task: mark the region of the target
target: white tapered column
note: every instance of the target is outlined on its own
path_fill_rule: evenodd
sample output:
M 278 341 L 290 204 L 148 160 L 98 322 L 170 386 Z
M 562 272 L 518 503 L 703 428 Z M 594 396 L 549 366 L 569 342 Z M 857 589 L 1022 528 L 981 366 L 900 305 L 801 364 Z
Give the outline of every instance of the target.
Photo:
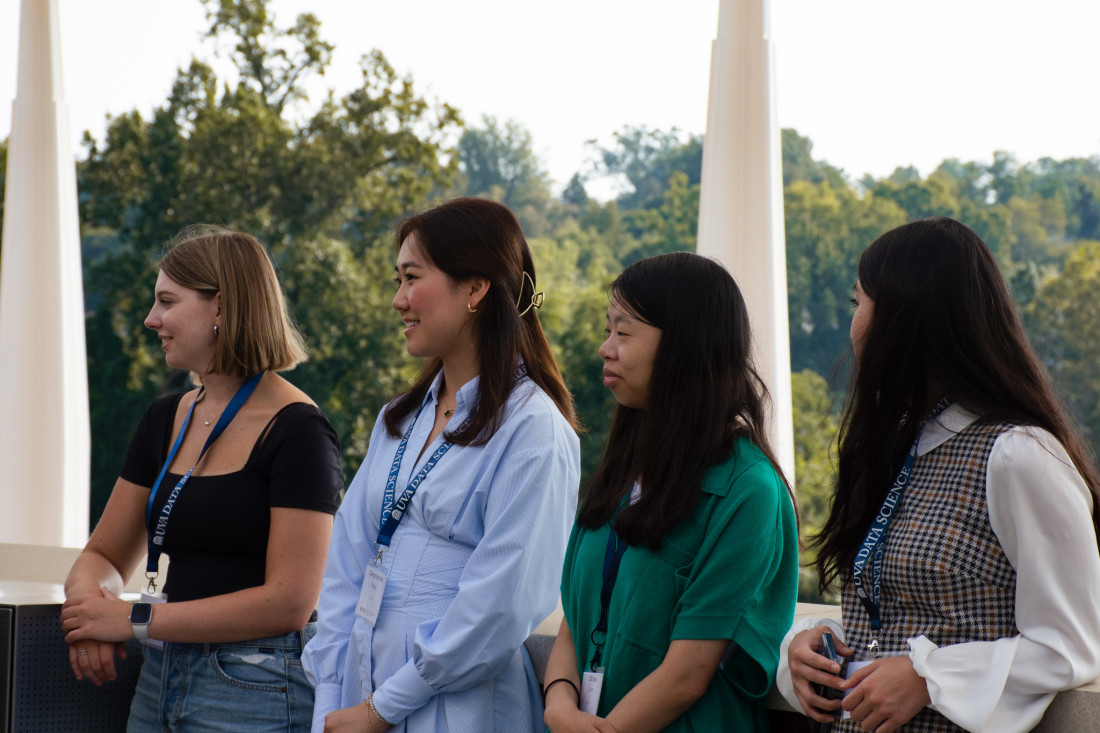
M 9 140 L 0 271 L 0 542 L 82 546 L 88 537 L 90 437 L 82 278 L 74 161 L 63 92 L 58 7 L 58 0 L 21 0 L 17 91 Z
M 697 252 L 720 260 L 732 272 L 746 300 L 754 335 L 756 365 L 771 394 L 773 405 L 769 433 L 781 467 L 793 484 L 794 464 L 789 332 L 788 324 L 780 133 L 776 111 L 773 53 L 767 0 L 720 0 L 717 40 L 713 43 L 707 127 L 704 145 Z

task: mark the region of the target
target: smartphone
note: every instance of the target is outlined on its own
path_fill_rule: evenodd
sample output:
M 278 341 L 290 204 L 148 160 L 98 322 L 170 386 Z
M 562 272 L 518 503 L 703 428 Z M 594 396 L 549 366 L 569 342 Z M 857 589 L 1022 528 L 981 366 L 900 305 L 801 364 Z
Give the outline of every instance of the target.
M 822 636 L 818 653 L 823 656 L 841 665 L 841 671 L 835 676 L 844 677 L 844 667 L 847 660 L 840 658 L 836 651 L 831 632 L 825 632 Z M 812 687 L 815 693 L 827 699 L 838 699 L 844 696 L 843 691 L 821 684 L 814 683 Z M 819 733 L 823 730 L 825 725 L 811 719 L 810 733 Z

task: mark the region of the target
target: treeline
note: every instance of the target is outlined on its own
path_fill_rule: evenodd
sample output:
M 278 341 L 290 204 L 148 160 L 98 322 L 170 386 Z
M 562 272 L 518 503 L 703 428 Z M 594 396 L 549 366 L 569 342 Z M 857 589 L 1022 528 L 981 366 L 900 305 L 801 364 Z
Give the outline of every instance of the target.
M 599 356 L 608 283 L 624 266 L 649 254 L 695 248 L 702 137 L 642 128 L 621 130 L 608 147 L 593 147 L 593 168 L 575 175 L 558 197 L 524 127 L 490 118 L 469 122 L 450 105 L 429 101 L 376 50 L 362 59 L 362 86 L 346 95 L 307 100 L 303 84 L 326 67 L 332 52 L 314 15 L 301 15 L 291 27 L 277 27 L 264 0 L 204 0 L 218 48 L 228 48 L 240 78 L 229 86 L 202 60 L 180 70 L 168 99 L 147 119 L 135 110 L 111 118 L 102 140 L 85 135 L 85 158 L 77 166 L 84 262 L 93 450 L 92 465 L 93 523 L 98 517 L 117 475 L 133 426 L 156 393 L 185 386 L 186 374 L 167 372 L 155 336 L 141 325 L 152 300 L 153 261 L 166 241 L 188 224 L 205 221 L 254 233 L 271 248 L 313 357 L 288 376 L 321 404 L 340 434 L 348 480 L 364 454 L 377 409 L 407 384 L 418 367 L 405 355 L 399 320 L 392 308 L 393 225 L 405 215 L 459 194 L 492 197 L 517 211 L 531 242 L 546 303 L 540 314 L 588 429 L 583 438 L 584 469 L 591 471 L 606 433 L 614 403 L 601 383 Z M 1094 446 L 1100 438 L 1100 163 L 1100 157 L 1023 164 L 998 151 L 989 163 L 947 160 L 925 178 L 914 168 L 900 168 L 888 177 L 855 179 L 813 156 L 811 140 L 784 129 L 782 141 L 797 478 L 805 530 L 819 526 L 828 507 L 837 416 L 845 379 L 851 292 L 859 253 L 880 233 L 915 217 L 953 215 L 977 230 L 992 248 L 1010 281 L 1032 338 L 1062 395 Z M 592 201 L 585 192 L 585 180 L 608 175 L 622 182 L 622 192 L 613 202 Z

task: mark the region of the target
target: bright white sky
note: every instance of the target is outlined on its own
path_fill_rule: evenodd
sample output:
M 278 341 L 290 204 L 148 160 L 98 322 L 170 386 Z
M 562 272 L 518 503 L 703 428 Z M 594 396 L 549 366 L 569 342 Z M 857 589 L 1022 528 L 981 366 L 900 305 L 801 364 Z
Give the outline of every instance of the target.
M 771 13 L 776 50 L 779 122 L 813 139 L 816 154 L 858 179 L 866 172 L 881 177 L 900 165 L 915 165 L 926 175 L 945 157 L 989 161 L 994 150 L 1008 150 L 1022 160 L 1100 155 L 1100 42 L 1100 1 L 1081 0 L 772 0 Z M 323 37 L 336 44 L 335 62 L 320 84 L 343 92 L 357 84 L 359 56 L 379 47 L 400 72 L 411 74 L 420 91 L 457 107 L 476 125 L 483 114 L 519 121 L 531 131 L 537 151 L 559 187 L 591 157 L 584 141 L 612 142 L 612 134 L 628 124 L 701 133 L 705 130 L 710 44 L 717 30 L 717 0 L 277 0 L 272 3 L 279 24 L 290 24 L 299 12 L 309 10 L 321 17 Z M 195 55 L 212 59 L 211 47 L 198 41 L 206 20 L 199 0 L 58 0 L 62 21 L 63 61 L 74 146 L 85 128 L 101 136 L 106 116 L 137 108 L 146 113 L 166 98 L 177 69 Z M 10 102 L 15 96 L 19 0 L 0 0 L 0 139 L 10 132 Z

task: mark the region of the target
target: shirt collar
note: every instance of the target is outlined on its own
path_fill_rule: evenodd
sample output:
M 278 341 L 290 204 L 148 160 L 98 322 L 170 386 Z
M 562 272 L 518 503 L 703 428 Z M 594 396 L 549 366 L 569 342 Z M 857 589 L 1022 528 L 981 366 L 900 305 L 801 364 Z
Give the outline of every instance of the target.
M 456 404 L 455 408 L 456 412 L 468 402 L 472 402 L 476 396 L 479 377 L 480 376 L 476 375 L 460 388 L 456 394 Z M 427 393 L 422 404 L 425 406 L 437 404 L 443 378 L 443 373 L 441 369 L 435 376 Z
M 978 420 L 981 416 L 967 410 L 955 401 L 928 424 L 921 436 L 917 452 L 919 456 L 925 455 L 938 447 Z

